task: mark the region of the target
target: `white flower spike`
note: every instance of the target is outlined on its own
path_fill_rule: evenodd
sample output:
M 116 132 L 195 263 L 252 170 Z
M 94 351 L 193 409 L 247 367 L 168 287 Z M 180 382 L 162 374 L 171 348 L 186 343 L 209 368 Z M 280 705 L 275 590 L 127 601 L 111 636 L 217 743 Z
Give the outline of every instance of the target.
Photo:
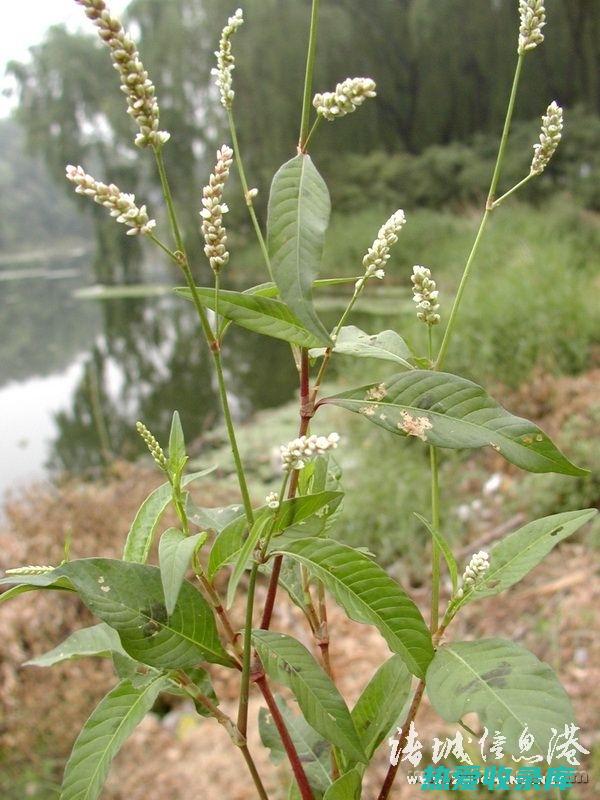
M 66 170 L 66 178 L 76 186 L 75 192 L 91 197 L 97 203 L 108 209 L 112 217 L 118 222 L 126 225 L 131 229 L 127 231 L 127 235 L 150 234 L 156 224 L 155 219 L 149 219 L 145 205 L 138 207 L 135 203 L 135 195 L 123 193 L 115 184 L 107 185 L 98 181 L 84 171 L 81 166 L 67 165 Z

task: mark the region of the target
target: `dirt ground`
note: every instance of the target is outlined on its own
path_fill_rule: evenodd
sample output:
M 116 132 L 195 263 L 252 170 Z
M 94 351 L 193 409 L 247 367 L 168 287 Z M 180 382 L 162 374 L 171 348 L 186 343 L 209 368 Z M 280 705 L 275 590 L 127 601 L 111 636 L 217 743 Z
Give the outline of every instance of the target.
M 63 760 L 86 716 L 115 679 L 108 664 L 90 660 L 68 663 L 43 672 L 20 666 L 27 658 L 51 648 L 75 628 L 91 623 L 90 616 L 75 599 L 56 593 L 31 593 L 0 608 L 0 752 L 5 785 L 0 777 L 0 794 L 17 799 L 10 786 L 25 779 L 22 796 L 55 797 L 34 791 L 47 764 Z M 468 606 L 447 633 L 456 640 L 500 635 L 526 645 L 555 668 L 573 701 L 584 747 L 599 750 L 600 686 L 600 590 L 598 550 L 590 550 L 584 540 L 562 543 L 529 577 L 526 584 L 516 586 L 503 596 Z M 212 720 L 199 720 L 185 703 L 175 700 L 161 715 L 148 715 L 116 759 L 103 797 L 107 800 L 249 800 L 254 797 L 240 754 L 232 748 L 224 730 Z M 94 484 L 70 482 L 61 487 L 38 487 L 6 503 L 6 520 L 0 528 L 0 565 L 2 569 L 22 563 L 59 563 L 64 537 L 73 534 L 72 557 L 95 555 L 117 556 L 133 515 L 146 494 L 158 483 L 156 473 L 145 467 L 117 464 L 108 480 Z M 351 705 L 378 666 L 390 655 L 376 629 L 348 621 L 331 602 L 332 663 L 341 691 Z M 273 766 L 260 745 L 255 723 L 262 700 L 252 695 L 250 745 L 272 800 L 286 797 L 286 765 Z M 272 628 L 289 632 L 311 645 L 304 624 L 282 595 Z M 416 721 L 423 744 L 452 730 L 438 721 L 425 699 Z M 238 676 L 211 669 L 224 711 L 234 713 Z M 387 765 L 388 749 L 384 745 L 367 774 L 363 796 L 373 799 Z M 600 795 L 600 774 L 589 761 L 590 782 L 571 794 L 572 800 L 596 800 Z M 196 499 L 199 504 L 216 505 L 229 501 L 215 483 L 198 487 Z M 399 774 L 393 796 L 397 800 L 416 800 L 423 795 Z M 406 587 L 426 614 L 428 598 L 422 587 Z M 580 402 L 566 384 L 553 388 L 559 408 L 565 395 Z M 542 401 L 527 397 L 539 419 Z M 584 395 L 596 384 L 594 380 L 581 389 Z M 259 607 L 265 588 L 261 585 L 258 595 Z

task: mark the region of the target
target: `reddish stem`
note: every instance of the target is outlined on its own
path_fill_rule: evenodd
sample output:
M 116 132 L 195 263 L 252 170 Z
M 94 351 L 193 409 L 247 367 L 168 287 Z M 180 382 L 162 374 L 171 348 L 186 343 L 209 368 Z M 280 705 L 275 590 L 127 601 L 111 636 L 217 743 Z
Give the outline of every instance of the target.
M 302 800 L 314 800 L 314 796 L 303 767 L 293 742 L 289 734 L 282 716 L 264 675 L 255 679 L 262 693 L 277 729 L 283 745 L 286 751 Z
M 390 764 L 388 771 L 377 800 L 387 800 L 401 762 L 401 755 L 403 747 L 405 746 L 411 723 L 415 717 L 422 699 L 425 687 L 425 681 L 421 680 L 418 685 L 406 719 L 400 733 L 399 740 L 399 755 L 397 765 Z
M 298 437 L 307 434 L 311 419 L 314 413 L 313 406 L 310 396 L 309 361 L 308 350 L 302 347 L 301 354 L 300 385 L 300 421 Z M 271 622 L 278 586 L 279 577 L 284 556 L 278 555 L 274 560 L 260 628 L 268 631 Z M 300 472 L 296 470 L 291 474 L 288 492 L 288 499 L 294 498 L 296 494 Z

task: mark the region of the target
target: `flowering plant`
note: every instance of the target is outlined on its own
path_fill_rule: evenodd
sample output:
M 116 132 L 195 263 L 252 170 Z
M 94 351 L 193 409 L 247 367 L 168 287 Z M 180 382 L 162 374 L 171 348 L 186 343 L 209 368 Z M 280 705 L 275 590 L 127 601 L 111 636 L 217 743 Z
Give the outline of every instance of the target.
M 198 713 L 222 723 L 244 759 L 259 798 L 268 796 L 247 743 L 249 695 L 254 684 L 262 694 L 271 718 L 260 727 L 266 746 L 287 755 L 292 774 L 291 796 L 308 800 L 361 798 L 364 774 L 376 751 L 401 720 L 396 749 L 408 748 L 423 693 L 444 720 L 461 723 L 465 714 L 475 711 L 486 730 L 500 732 L 507 746 L 522 744 L 524 722 L 531 752 L 547 753 L 552 733 L 573 724 L 570 702 L 551 669 L 520 645 L 500 639 L 456 643 L 447 637 L 448 626 L 466 604 L 502 592 L 525 576 L 559 542 L 582 527 L 596 512 L 591 509 L 558 514 L 531 522 L 470 559 L 462 573 L 445 535 L 439 497 L 439 450 L 492 447 L 511 464 L 533 473 L 587 474 L 572 463 L 536 425 L 503 409 L 480 385 L 443 370 L 461 303 L 485 228 L 498 205 L 546 168 L 561 139 L 562 111 L 555 102 L 548 105 L 528 176 L 500 196 L 496 196 L 524 59 L 544 40 L 545 10 L 541 0 L 519 0 L 520 23 L 515 76 L 486 206 L 439 344 L 435 336 L 444 312 L 429 268 L 415 264 L 410 277 L 418 319 L 428 328 L 428 352 L 415 354 L 397 331 L 369 334 L 345 323 L 372 278 L 384 280 L 386 264 L 407 220 L 400 208 L 382 225 L 362 261 L 363 273 L 352 279 L 353 292 L 339 322 L 328 331 L 315 310 L 313 290 L 346 281 L 317 277 L 331 209 L 327 187 L 309 154 L 309 145 L 323 119 L 329 123 L 356 111 L 377 93 L 371 78 L 347 78 L 330 91 L 311 96 L 320 0 L 313 0 L 298 152 L 275 173 L 270 191 L 266 236 L 252 205 L 257 190 L 248 186 L 234 124 L 233 39 L 245 19 L 239 9 L 226 21 L 216 54 L 215 83 L 229 126 L 232 144 L 219 147 L 215 167 L 199 198 L 199 226 L 215 285 L 199 288 L 195 283 L 171 193 L 163 152 L 170 135 L 160 129 L 157 95 L 134 43 L 102 0 L 78 0 L 111 52 L 130 115 L 139 128 L 134 142 L 152 153 L 161 182 L 172 236 L 171 244 L 159 237 L 156 223 L 132 195 L 94 179 L 81 167 L 67 166 L 67 179 L 135 234 L 149 238 L 180 270 L 187 284 L 177 293 L 194 304 L 202 334 L 211 353 L 242 504 L 216 509 L 195 509 L 185 488 L 211 470 L 186 474 L 186 439 L 175 411 L 166 450 L 141 421 L 137 428 L 166 481 L 144 501 L 129 531 L 121 560 L 101 558 L 66 560 L 60 565 L 9 569 L 2 602 L 26 591 L 51 589 L 75 593 L 101 622 L 69 636 L 53 661 L 92 655 L 112 658 L 119 682 L 96 707 L 77 738 L 65 770 L 61 798 L 98 798 L 114 755 L 163 691 L 193 697 Z M 431 535 L 431 603 L 428 623 L 413 600 L 370 555 L 331 536 L 333 518 L 340 514 L 343 494 L 331 454 L 343 442 L 337 433 L 313 433 L 313 422 L 326 405 L 345 409 L 399 437 L 413 437 L 428 451 L 431 467 L 431 514 L 420 520 Z M 222 343 L 230 324 L 289 342 L 298 371 L 300 403 L 297 436 L 280 446 L 281 487 L 257 507 L 251 497 L 231 415 L 222 360 Z M 335 600 L 353 620 L 377 627 L 393 653 L 372 678 L 351 711 L 337 688 L 329 655 L 328 598 Z M 234 161 L 270 282 L 238 292 L 222 290 L 219 277 L 229 262 L 224 191 Z M 341 355 L 390 361 L 394 371 L 387 379 L 322 397 L 322 383 L 331 360 Z M 315 642 L 319 660 L 293 636 L 270 630 L 279 592 L 286 592 L 304 615 Z M 239 706 L 236 720 L 222 712 L 209 672 L 217 668 L 239 672 Z M 179 526 L 161 532 L 157 567 L 147 563 L 162 514 L 172 504 Z M 298 703 L 305 727 L 273 693 L 273 683 L 286 687 Z M 377 798 L 388 799 L 401 758 L 391 763 Z M 238 632 L 229 613 L 233 603 L 241 597 L 245 605 L 245 626 Z M 254 606 L 258 580 L 269 586 L 259 619 Z M 444 609 L 440 589 L 443 563 L 452 588 Z M 300 752 L 302 729 L 315 744 L 309 756 Z M 199 587 L 185 579 L 192 570 Z

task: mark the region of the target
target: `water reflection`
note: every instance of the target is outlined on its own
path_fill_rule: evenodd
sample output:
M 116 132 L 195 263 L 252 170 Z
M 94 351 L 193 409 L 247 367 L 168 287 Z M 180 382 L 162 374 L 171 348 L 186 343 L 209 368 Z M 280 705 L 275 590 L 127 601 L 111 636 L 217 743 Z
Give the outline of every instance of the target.
M 191 442 L 219 423 L 220 411 L 211 358 L 199 330 L 192 304 L 171 294 L 156 297 L 100 300 L 74 299 L 74 291 L 97 280 L 97 273 L 90 268 L 88 258 L 45 265 L 28 265 L 0 272 L 0 335 L 3 344 L 0 377 L 0 433 L 4 452 L 0 465 L 0 492 L 19 483 L 66 471 L 80 475 L 93 474 L 114 456 L 134 458 L 145 449 L 134 428 L 139 418 L 162 439 L 167 438 L 172 411 L 179 410 L 187 439 Z M 278 406 L 292 398 L 298 380 L 288 344 L 230 326 L 224 343 L 223 356 L 233 412 L 242 421 L 255 410 Z M 147 283 L 170 284 L 174 274 L 155 264 L 145 264 L 143 272 Z M 319 308 L 326 324 L 333 324 L 342 310 L 339 301 L 324 297 Z M 368 329 L 376 324 L 373 309 L 368 315 L 357 315 L 354 321 Z M 390 311 L 398 314 L 397 298 Z
M 40 475 L 45 470 L 84 474 L 97 468 L 114 455 L 131 458 L 144 450 L 133 426 L 139 418 L 158 434 L 167 435 L 173 408 L 179 411 L 188 439 L 193 440 L 219 422 L 219 405 L 210 356 L 200 335 L 192 305 L 176 297 L 116 299 L 108 301 L 86 301 L 73 299 L 73 290 L 87 283 L 85 264 L 79 264 L 76 273 L 54 281 L 51 266 L 45 278 L 3 281 L 0 302 L 0 333 L 3 343 L 0 383 L 0 408 L 5 450 L 0 477 L 0 490 Z M 254 410 L 278 405 L 291 398 L 296 381 L 288 345 L 231 326 L 226 337 L 223 354 L 234 412 L 241 420 Z M 164 283 L 172 279 L 172 273 L 151 277 Z

